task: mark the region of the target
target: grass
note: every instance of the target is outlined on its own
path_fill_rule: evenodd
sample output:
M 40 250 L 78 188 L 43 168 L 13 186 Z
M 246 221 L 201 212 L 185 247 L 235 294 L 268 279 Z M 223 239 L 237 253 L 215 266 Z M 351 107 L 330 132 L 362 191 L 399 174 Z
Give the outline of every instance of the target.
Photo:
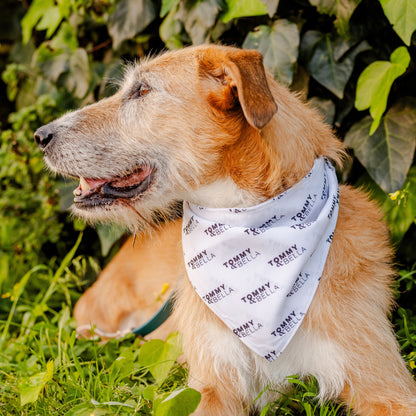
M 72 306 L 79 294 L 76 289 L 82 284 L 81 280 L 86 268 L 95 265 L 91 258 L 75 256 L 82 237 L 81 233 L 76 243 L 58 266 L 38 265 L 27 272 L 14 287 L 12 292 L 2 295 L 0 316 L 0 416 L 14 415 L 59 415 L 72 416 L 127 415 L 186 416 L 194 411 L 200 399 L 199 393 L 186 386 L 186 368 L 175 361 L 181 352 L 179 334 L 172 334 L 166 341 L 154 340 L 145 343 L 131 334 L 120 340 L 110 340 L 106 345 L 97 340 L 81 340 L 76 338 L 75 328 L 76 324 L 72 316 Z M 261 416 L 282 415 L 331 416 L 347 414 L 340 405 L 331 403 L 319 404 L 315 398 L 319 387 L 313 379 L 305 382 L 293 376 L 289 381 L 294 388 L 290 395 L 283 395 L 280 401 L 268 405 L 262 410 Z M 416 356 L 416 319 L 401 308 L 396 317 L 398 333 L 407 359 L 414 369 Z M 402 273 L 402 280 L 410 279 L 409 275 Z
M 178 336 L 174 334 L 165 341 L 153 341 L 146 344 L 146 348 L 140 348 L 142 340 L 131 335 L 119 340 L 112 340 L 105 344 L 95 341 L 77 339 L 75 329 L 76 324 L 71 315 L 71 289 L 75 284 L 76 275 L 71 271 L 83 260 L 74 256 L 82 235 L 54 273 L 48 266 L 37 266 L 26 273 L 11 293 L 2 297 L 9 302 L 10 310 L 6 320 L 1 321 L 0 354 L 0 415 L 95 415 L 154 414 L 155 408 L 159 409 L 157 414 L 164 415 L 162 400 L 172 408 L 185 396 L 191 397 L 195 408 L 200 394 L 184 387 L 186 376 L 185 368 L 174 362 L 181 351 L 178 347 Z M 29 299 L 23 294 L 30 290 L 29 284 L 44 287 L 34 298 Z M 167 400 L 172 392 L 178 393 L 173 399 Z M 155 351 L 161 352 L 157 357 Z

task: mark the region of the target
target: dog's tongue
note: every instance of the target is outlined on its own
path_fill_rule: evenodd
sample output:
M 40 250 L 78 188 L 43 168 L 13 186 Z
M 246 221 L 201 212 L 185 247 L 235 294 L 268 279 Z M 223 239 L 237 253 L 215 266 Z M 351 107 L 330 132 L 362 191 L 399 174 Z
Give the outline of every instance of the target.
M 81 187 L 83 190 L 87 190 L 91 188 L 97 188 L 101 186 L 105 183 L 109 182 L 109 180 L 103 179 L 94 179 L 80 177 L 80 183 Z
M 78 187 L 74 192 L 75 196 L 80 196 L 81 194 L 90 190 L 91 189 L 97 189 L 104 185 L 104 184 L 109 183 L 111 187 L 116 188 L 126 188 L 134 186 L 138 184 L 144 180 L 148 176 L 149 176 L 152 170 L 150 167 L 146 166 L 139 168 L 134 172 L 126 176 L 118 178 L 113 179 L 96 179 L 80 177 L 80 183 Z
M 113 187 L 117 188 L 121 188 L 133 186 L 139 183 L 144 180 L 147 176 L 149 176 L 151 172 L 151 168 L 147 166 L 145 166 L 140 168 L 134 172 L 128 175 L 111 181 L 110 184 Z

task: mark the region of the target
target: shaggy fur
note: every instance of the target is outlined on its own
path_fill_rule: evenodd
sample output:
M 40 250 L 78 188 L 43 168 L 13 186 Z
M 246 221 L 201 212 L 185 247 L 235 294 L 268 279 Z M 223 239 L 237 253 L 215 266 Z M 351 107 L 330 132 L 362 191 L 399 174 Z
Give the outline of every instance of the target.
M 135 232 L 152 223 L 155 213 L 170 215 L 172 204 L 178 200 L 187 200 L 203 206 L 226 207 L 248 206 L 262 202 L 293 186 L 310 170 L 316 157 L 324 155 L 339 166 L 344 156 L 343 148 L 317 114 L 266 73 L 260 53 L 219 46 L 201 46 L 164 54 L 130 69 L 120 90 L 114 96 L 69 114 L 38 130 L 36 138 L 44 152 L 47 165 L 54 171 L 72 176 L 98 180 L 122 178 L 136 166 L 145 167 L 153 173 L 150 185 L 139 195 L 85 207 L 75 203 L 74 212 L 90 221 L 110 220 L 127 224 Z M 294 374 L 317 377 L 321 398 L 340 399 L 360 416 L 413 416 L 416 411 L 416 387 L 403 361 L 388 318 L 392 305 L 392 252 L 388 243 L 388 234 L 377 208 L 363 193 L 348 186 L 340 186 L 340 206 L 338 222 L 323 275 L 315 297 L 301 326 L 282 355 L 271 363 L 252 352 L 218 319 L 196 294 L 186 277 L 180 281 L 174 315 L 177 327 L 183 335 L 185 357 L 189 365 L 189 384 L 202 392 L 202 401 L 194 415 L 215 416 L 244 415 L 259 408 L 288 386 L 285 377 Z M 159 261 L 144 261 L 144 268 L 158 270 L 162 261 L 174 259 L 172 275 L 180 274 L 178 264 L 182 265 L 179 226 L 170 226 L 170 231 L 162 231 L 161 242 L 173 235 L 178 242 L 159 249 Z M 138 292 L 122 288 L 129 278 L 124 278 L 113 290 L 115 310 Z M 249 407 L 258 394 L 269 385 L 273 387 Z M 88 297 L 93 309 L 102 293 Z

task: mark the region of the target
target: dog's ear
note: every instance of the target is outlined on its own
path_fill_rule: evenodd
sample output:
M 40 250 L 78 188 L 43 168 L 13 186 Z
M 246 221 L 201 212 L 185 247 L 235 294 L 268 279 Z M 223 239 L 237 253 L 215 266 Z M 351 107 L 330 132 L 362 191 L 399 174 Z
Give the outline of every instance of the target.
M 215 88 L 210 91 L 208 97 L 210 104 L 219 110 L 226 111 L 234 109 L 239 103 L 246 119 L 250 125 L 261 130 L 271 119 L 277 110 L 277 105 L 274 100 L 267 82 L 262 56 L 259 52 L 252 50 L 226 49 L 208 48 L 201 55 L 199 61 L 199 75 L 203 78 L 214 78 L 216 82 Z

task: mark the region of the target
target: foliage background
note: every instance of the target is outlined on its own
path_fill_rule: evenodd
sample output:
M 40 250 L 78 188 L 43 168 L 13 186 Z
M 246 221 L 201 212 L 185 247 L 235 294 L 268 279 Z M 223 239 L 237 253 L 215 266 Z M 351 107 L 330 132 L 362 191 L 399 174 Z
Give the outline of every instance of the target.
M 416 261 L 416 169 L 414 158 L 416 139 L 416 41 L 413 33 L 416 27 L 416 0 L 30 0 L 1 0 L 0 27 L 0 119 L 1 123 L 0 168 L 0 414 L 63 414 L 67 415 L 106 414 L 189 414 L 199 399 L 198 393 L 184 386 L 185 369 L 173 363 L 179 353 L 173 340 L 138 348 L 140 341 L 131 337 L 102 346 L 95 342 L 75 340 L 71 307 L 119 247 L 120 232 L 101 226 L 93 229 L 68 217 L 66 211 L 74 185 L 48 174 L 32 138 L 34 130 L 66 111 L 91 103 L 116 91 L 113 79 L 120 79 L 124 63 L 161 50 L 208 42 L 219 42 L 261 50 L 266 64 L 280 82 L 289 85 L 319 110 L 350 149 L 352 157 L 342 174 L 342 181 L 364 186 L 381 204 L 397 253 L 396 261 L 399 277 L 396 289 L 400 307 L 392 316 L 403 353 L 411 368 L 415 369 L 416 347 L 415 265 Z M 335 404 L 319 406 L 310 398 L 317 389 L 312 379 L 306 384 L 293 377 L 294 393 L 264 410 L 264 414 L 342 414 Z

